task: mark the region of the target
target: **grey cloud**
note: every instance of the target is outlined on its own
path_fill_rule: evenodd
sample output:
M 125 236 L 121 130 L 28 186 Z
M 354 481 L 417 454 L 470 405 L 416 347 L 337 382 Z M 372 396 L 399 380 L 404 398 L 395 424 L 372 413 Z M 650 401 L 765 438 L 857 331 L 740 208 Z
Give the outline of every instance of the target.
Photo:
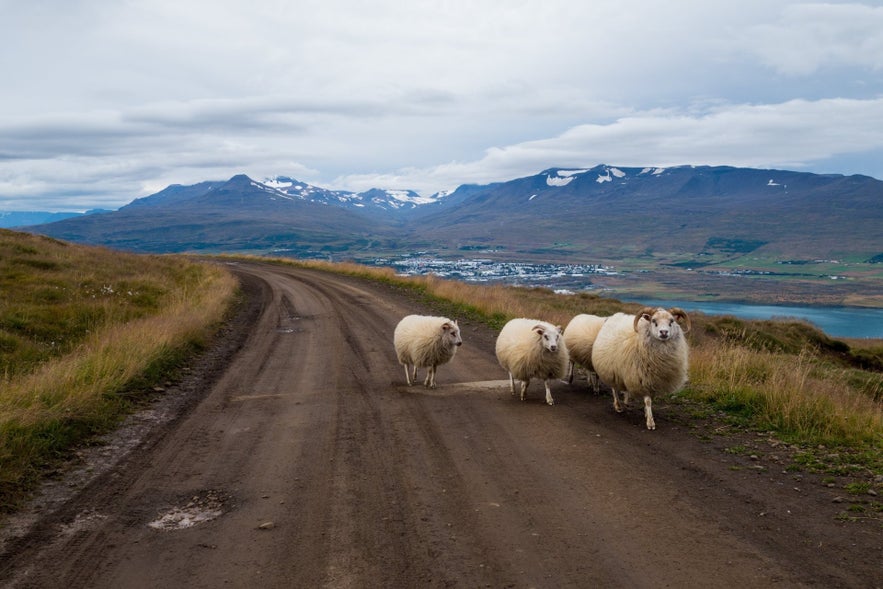
M 754 25 L 745 32 L 745 43 L 747 48 L 755 53 L 768 65 L 781 73 L 793 76 L 808 76 L 822 68 L 831 67 L 867 68 L 878 73 L 883 67 L 883 6 L 854 3 L 839 4 L 827 3 L 803 3 L 784 6 L 774 22 Z

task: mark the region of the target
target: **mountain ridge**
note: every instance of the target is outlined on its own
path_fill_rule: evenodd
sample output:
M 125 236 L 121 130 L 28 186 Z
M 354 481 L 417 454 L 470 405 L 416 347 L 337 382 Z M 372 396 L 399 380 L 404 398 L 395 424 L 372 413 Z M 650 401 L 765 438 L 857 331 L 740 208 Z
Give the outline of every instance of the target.
M 869 259 L 883 252 L 883 182 L 869 177 L 720 166 L 620 167 L 603 164 L 589 168 L 550 167 L 534 175 L 485 185 L 463 184 L 455 190 L 423 197 L 414 191 L 373 189 L 360 193 L 320 188 L 284 175 L 257 181 L 241 173 L 225 181 L 208 181 L 188 186 L 172 185 L 153 195 L 134 200 L 117 211 L 31 226 L 26 229 L 63 239 L 139 251 L 222 251 L 289 252 L 293 255 L 372 256 L 417 249 L 434 249 L 447 255 L 486 250 L 504 256 L 578 260 L 593 260 L 645 255 L 720 256 L 756 252 L 766 255 L 823 257 L 862 256 Z

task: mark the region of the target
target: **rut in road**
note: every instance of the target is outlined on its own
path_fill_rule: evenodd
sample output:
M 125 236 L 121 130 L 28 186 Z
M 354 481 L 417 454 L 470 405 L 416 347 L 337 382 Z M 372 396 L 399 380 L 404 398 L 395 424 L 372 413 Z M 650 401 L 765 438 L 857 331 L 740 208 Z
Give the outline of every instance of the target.
M 394 326 L 403 315 L 428 310 L 390 287 L 324 273 L 259 263 L 233 265 L 257 307 L 242 346 L 181 417 L 171 421 L 12 546 L 0 568 L 0 581 L 10 587 L 588 587 L 808 586 L 820 580 L 830 587 L 850 586 L 855 580 L 836 563 L 807 563 L 806 550 L 790 552 L 793 536 L 780 541 L 758 530 L 755 498 L 715 471 L 717 458 L 661 411 L 659 431 L 646 432 L 639 410 L 615 416 L 608 398 L 595 397 L 582 387 L 555 384 L 556 406 L 546 406 L 535 382 L 524 403 L 509 395 L 506 377 L 493 355 L 494 332 L 478 325 L 461 325 L 464 343 L 450 363 L 439 367 L 437 390 L 406 386 L 391 343 Z M 207 521 L 163 529 L 149 524 L 192 507 L 206 507 Z

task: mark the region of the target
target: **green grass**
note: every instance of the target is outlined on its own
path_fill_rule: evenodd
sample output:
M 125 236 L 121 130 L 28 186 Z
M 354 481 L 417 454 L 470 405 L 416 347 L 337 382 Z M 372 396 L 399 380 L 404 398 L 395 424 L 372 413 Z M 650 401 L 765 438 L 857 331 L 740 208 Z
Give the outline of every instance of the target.
M 140 393 L 175 369 L 182 359 L 202 346 L 229 306 L 236 287 L 235 279 L 218 265 L 200 264 L 175 256 L 141 256 L 69 244 L 37 236 L 0 230 L 0 435 L 0 510 L 12 509 L 32 489 L 47 468 L 70 451 L 71 447 L 113 427 L 143 397 Z

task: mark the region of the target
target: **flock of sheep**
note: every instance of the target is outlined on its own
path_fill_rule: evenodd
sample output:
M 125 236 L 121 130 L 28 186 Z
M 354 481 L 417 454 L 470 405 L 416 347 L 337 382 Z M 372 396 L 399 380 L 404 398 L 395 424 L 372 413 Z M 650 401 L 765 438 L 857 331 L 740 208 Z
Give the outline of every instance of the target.
M 572 383 L 574 367 L 578 365 L 586 368 L 590 383 L 598 393 L 601 381 L 611 387 L 615 411 L 622 412 L 631 395 L 643 397 L 647 429 L 656 429 L 652 411 L 652 397 L 657 394 L 670 394 L 680 389 L 687 382 L 688 346 L 685 336 L 692 324 L 684 310 L 646 307 L 635 315 L 617 313 L 609 317 L 581 314 L 574 317 L 564 329 L 544 321 L 524 318 L 513 319 L 506 324 L 497 337 L 495 349 L 498 362 L 508 372 L 511 394 L 516 394 L 515 380 L 521 381 L 520 397 L 523 401 L 531 379 L 544 379 L 547 404 L 555 404 L 549 387 L 552 380 L 566 378 Z M 398 360 L 405 368 L 406 380 L 410 386 L 415 381 L 418 367 L 428 368 L 424 386 L 435 389 L 436 367 L 451 360 L 462 341 L 457 321 L 442 317 L 410 315 L 401 320 L 395 329 L 394 344 Z

